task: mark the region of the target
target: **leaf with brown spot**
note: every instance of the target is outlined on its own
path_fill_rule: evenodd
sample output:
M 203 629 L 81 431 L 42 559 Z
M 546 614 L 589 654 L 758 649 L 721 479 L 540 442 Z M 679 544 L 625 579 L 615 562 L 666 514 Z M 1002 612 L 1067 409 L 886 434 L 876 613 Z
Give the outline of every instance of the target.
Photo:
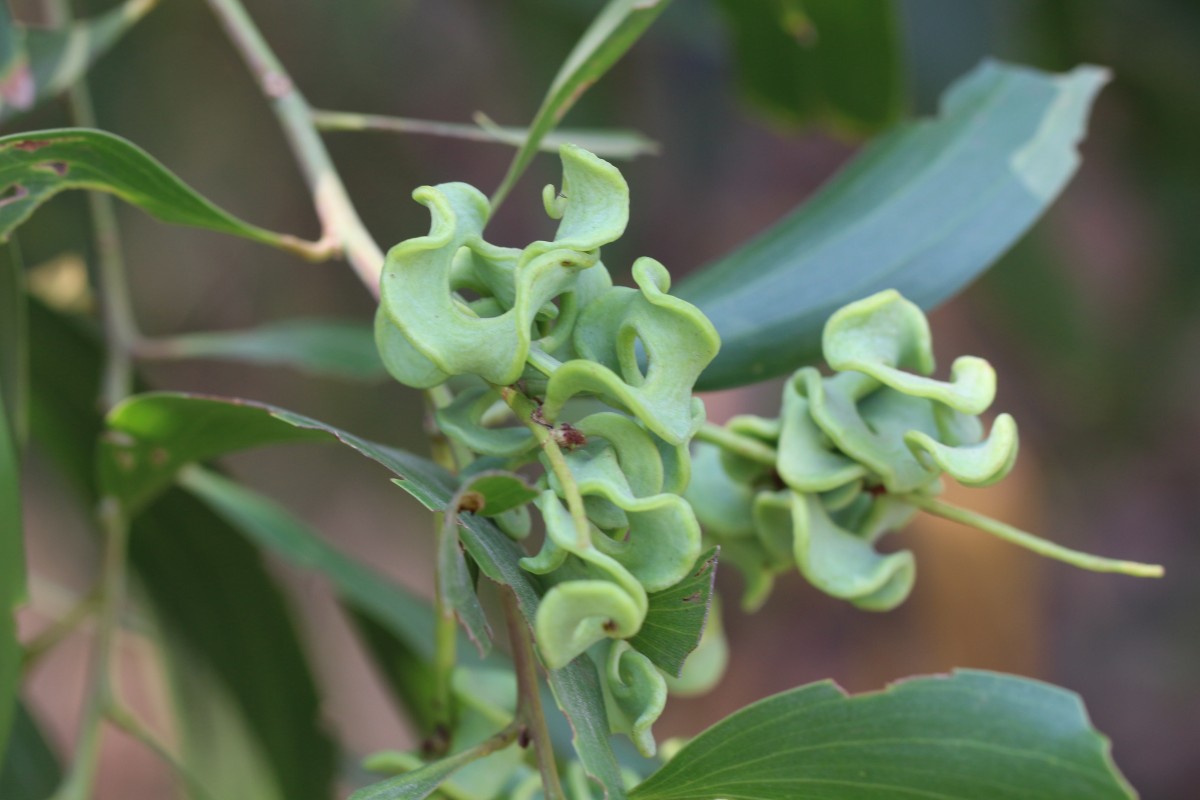
M 698 645 L 706 625 L 712 594 L 719 548 L 713 548 L 701 556 L 685 578 L 674 586 L 648 596 L 649 606 L 645 621 L 637 635 L 630 639 L 630 644 L 649 658 L 656 666 L 675 677 L 680 675 L 685 659 Z

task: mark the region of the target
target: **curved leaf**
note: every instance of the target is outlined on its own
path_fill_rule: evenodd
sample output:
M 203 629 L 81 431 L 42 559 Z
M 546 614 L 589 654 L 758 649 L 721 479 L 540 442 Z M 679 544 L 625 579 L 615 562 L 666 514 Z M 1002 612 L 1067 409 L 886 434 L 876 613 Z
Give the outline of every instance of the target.
M 848 697 L 831 682 L 812 684 L 759 701 L 721 721 L 687 744 L 669 763 L 630 793 L 633 800 L 794 800 L 801 797 L 829 800 L 891 800 L 896 797 L 1007 800 L 1092 800 L 1128 798 L 1134 796 L 1110 759 L 1107 740 L 1093 729 L 1077 695 L 1041 682 L 981 671 L 959 670 L 950 675 L 906 680 L 877 693 Z
M 701 377 L 697 389 L 708 390 L 754 382 L 787 372 L 820 356 L 822 328 L 830 314 L 850 301 L 893 287 L 925 309 L 931 308 L 962 288 L 1006 251 L 1061 191 L 1078 166 L 1077 142 L 1082 137 L 1088 109 L 1108 74 L 1097 67 L 1082 67 L 1061 76 L 989 61 L 956 84 L 945 94 L 940 117 L 902 127 L 874 144 L 806 204 L 755 239 L 680 284 L 677 294 L 700 307 L 721 333 L 721 352 Z
M 38 722 L 23 703 L 18 703 L 10 740 L 7 749 L 0 748 L 3 755 L 0 761 L 0 796 L 8 800 L 44 800 L 51 795 L 61 779 L 61 770 L 58 758 L 39 727 Z
M 14 229 L 26 221 L 39 206 L 61 191 L 79 189 L 108 192 L 138 207 L 160 221 L 208 229 L 307 254 L 313 251 L 310 244 L 289 235 L 275 233 L 242 221 L 220 209 L 194 191 L 142 149 L 120 137 L 98 130 L 71 128 L 14 134 L 0 138 L 0 241 L 6 241 Z

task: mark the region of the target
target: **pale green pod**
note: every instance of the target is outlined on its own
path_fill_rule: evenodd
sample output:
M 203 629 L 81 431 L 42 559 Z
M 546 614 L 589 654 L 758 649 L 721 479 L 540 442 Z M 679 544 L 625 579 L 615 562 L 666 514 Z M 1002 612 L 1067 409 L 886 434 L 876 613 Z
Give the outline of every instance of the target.
M 835 489 L 820 493 L 820 499 L 823 506 L 831 513 L 846 509 L 861 496 L 864 488 L 864 481 L 861 480 L 845 484 Z
M 768 598 L 773 588 L 776 574 L 784 570 L 769 565 L 769 558 L 758 540 L 753 538 L 737 539 L 721 542 L 721 557 L 722 565 L 731 565 L 741 571 L 745 584 L 740 607 L 747 613 L 752 613 L 760 609 Z
M 603 670 L 603 685 L 611 732 L 626 734 L 644 757 L 654 757 L 657 748 L 651 727 L 665 709 L 667 695 L 667 686 L 663 676 L 648 658 L 624 641 L 613 641 L 609 647 Z
M 777 452 L 777 470 L 784 483 L 794 490 L 808 493 L 827 492 L 857 482 L 867 474 L 866 468 L 845 455 L 836 451 L 831 440 L 813 420 L 807 398 L 798 391 L 796 382 L 803 379 L 798 374 L 784 384 Z
M 724 426 L 730 431 L 741 436 L 757 440 L 773 448 L 777 445 L 782 429 L 781 421 L 777 419 L 770 419 L 750 414 L 733 416 Z M 721 450 L 721 463 L 728 474 L 737 482 L 754 483 L 771 472 L 772 468 L 755 460 L 747 458 L 731 450 Z
M 417 388 L 428 388 L 439 385 L 448 379 L 448 374 L 442 371 L 431 361 L 412 347 L 401 331 L 393 324 L 381 305 L 376 312 L 374 326 L 376 346 L 385 367 L 391 376 L 401 383 Z
M 831 368 L 838 371 L 852 370 L 864 373 L 905 394 L 935 400 L 966 414 L 980 414 L 995 400 L 996 378 L 993 368 L 983 359 L 967 356 L 956 359 L 951 370 L 951 381 L 943 382 L 928 377 L 934 369 L 931 335 L 926 317 L 920 308 L 894 290 L 886 290 L 845 306 L 831 316 L 823 331 L 823 353 Z
M 752 516 L 755 491 L 750 485 L 733 479 L 725 469 L 721 460 L 722 451 L 714 445 L 706 443 L 698 443 L 692 462 L 693 478 L 684 495 L 705 530 L 722 542 L 722 547 L 730 539 L 748 538 L 754 534 Z
M 752 509 L 752 516 L 756 537 L 761 544 L 769 566 L 775 568 L 790 565 L 794 558 L 794 527 L 792 505 L 794 492 L 786 489 L 779 491 L 760 491 L 755 496 Z
M 861 373 L 847 372 L 824 380 L 814 368 L 804 368 L 797 373 L 797 385 L 807 397 L 813 420 L 841 451 L 868 469 L 891 492 L 901 493 L 914 490 L 936 478 L 936 470 L 927 467 L 915 457 L 904 440 L 905 434 L 912 429 L 936 432 L 931 401 L 909 397 L 887 387 L 879 388 L 874 379 Z M 859 398 L 865 395 L 866 399 L 860 405 Z
M 640 582 L 647 592 L 659 591 L 676 583 L 686 575 L 701 553 L 701 534 L 699 524 L 686 500 L 676 495 L 662 493 L 639 498 L 632 489 L 614 448 L 608 443 L 599 441 L 569 454 L 566 459 L 580 492 L 586 498 L 601 498 L 619 509 L 627 520 L 628 530 L 618 531 L 619 539 L 605 535 L 593 536 L 592 545 L 621 564 Z M 648 455 L 657 459 L 657 451 L 644 431 L 632 431 L 636 435 L 644 436 Z
M 664 476 L 663 459 L 652 436 L 632 418 L 613 412 L 600 412 L 583 418 L 574 426 L 591 440 L 598 438 L 604 440 L 611 446 L 630 489 L 635 496 L 642 497 L 663 492 Z
M 575 328 L 574 345 L 580 358 L 564 363 L 549 379 L 544 412 L 548 419 L 555 420 L 568 399 L 582 393 L 595 394 L 633 414 L 654 433 L 675 446 L 687 442 L 699 426 L 691 390 L 697 378 L 719 350 L 719 338 L 711 323 L 695 306 L 669 295 L 670 278 L 665 268 L 655 260 L 641 257 L 634 263 L 633 276 L 639 290 L 616 286 L 584 310 Z M 644 347 L 647 363 L 644 373 L 639 363 L 638 340 Z
M 984 439 L 984 429 L 982 421 L 978 415 L 965 414 L 942 404 L 935 403 L 933 407 L 934 417 L 937 425 L 938 435 L 937 439 L 946 445 L 955 446 L 976 444 Z
M 995 483 L 1007 475 L 1014 466 L 1018 451 L 1018 435 L 1015 421 L 1009 414 L 1001 414 L 996 418 L 991 432 L 986 440 L 978 444 L 953 447 L 940 443 L 927 434 L 917 431 L 911 431 L 905 435 L 905 441 L 917 456 L 928 460 L 963 484 L 969 486 L 985 486 Z
M 876 497 L 869 497 L 864 511 L 855 522 L 855 526 L 846 528 L 865 541 L 873 543 L 886 533 L 898 530 L 909 524 L 919 510 L 903 499 L 885 493 Z
M 480 455 L 510 458 L 522 455 L 535 448 L 538 442 L 526 426 L 494 428 L 484 426 L 481 421 L 486 411 L 500 399 L 497 393 L 485 387 L 471 387 L 456 396 L 450 404 L 436 411 L 436 419 L 441 432 Z
M 548 669 L 561 669 L 597 642 L 607 638 L 624 639 L 636 635 L 645 616 L 630 595 L 613 582 L 602 580 L 570 580 L 553 586 L 547 591 L 538 608 L 534 627 L 536 642 Z
M 609 272 L 602 263 L 593 268 L 580 272 L 571 291 L 564 293 L 560 298 L 560 313 L 551 330 L 540 338 L 537 343 L 541 350 L 561 363 L 577 357 L 572 339 L 574 328 L 582 311 L 606 293 L 613 285 Z
M 905 551 L 884 555 L 877 553 L 869 541 L 837 526 L 828 516 L 817 497 L 794 493 L 792 506 L 795 531 L 795 557 L 801 571 L 811 584 L 831 595 L 848 600 L 861 608 L 880 611 L 893 609 L 903 601 L 911 590 L 915 574 L 915 563 L 911 552 Z

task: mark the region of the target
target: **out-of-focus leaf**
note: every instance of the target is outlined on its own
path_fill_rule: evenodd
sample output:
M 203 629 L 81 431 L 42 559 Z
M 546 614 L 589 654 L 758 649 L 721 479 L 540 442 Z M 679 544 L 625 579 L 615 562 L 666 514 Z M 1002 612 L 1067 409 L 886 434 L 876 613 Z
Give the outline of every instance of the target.
M 237 712 L 236 727 L 245 728 L 270 773 L 258 776 L 272 785 L 272 795 L 283 800 L 329 800 L 335 772 L 335 749 L 323 729 L 316 687 L 285 601 L 266 571 L 258 551 L 202 502 L 180 489 L 167 490 L 133 520 L 130 558 L 175 653 L 168 661 L 177 682 L 178 712 L 193 740 L 206 743 L 205 751 L 215 760 L 222 740 L 210 735 L 211 709 L 192 708 L 206 703 L 187 689 L 195 680 L 217 681 Z M 200 763 L 195 770 L 206 785 L 222 771 L 220 763 Z M 243 796 L 243 789 L 217 793 L 215 785 L 209 789 L 216 797 Z
M 1077 144 L 1083 134 L 1090 103 L 1108 75 L 1100 68 L 1082 67 L 1061 76 L 995 63 L 986 63 L 948 90 L 940 117 L 902 127 L 874 144 L 808 203 L 757 238 L 680 284 L 677 294 L 703 309 L 721 334 L 722 350 L 698 382 L 702 391 L 745 384 L 788 372 L 819 357 L 821 332 L 828 315 L 844 304 L 892 287 L 927 310 L 962 288 L 1009 248 L 1061 191 L 1078 166 Z
M 35 91 L 22 29 L 13 23 L 7 3 L 0 3 L 0 106 L 9 104 L 22 108 L 27 108 L 33 103 Z
M 20 679 L 22 650 L 16 634 L 15 610 L 25 599 L 25 567 L 18 450 L 6 412 L 4 403 L 0 401 L 0 754 L 4 751 L 16 705 L 16 697 Z
M 142 18 L 156 4 L 157 0 L 129 0 L 122 4 L 89 20 L 81 20 L 59 29 L 17 28 L 23 36 L 28 55 L 28 66 L 31 84 L 27 101 L 23 104 L 12 102 L 0 102 L 0 122 L 5 122 L 35 105 L 64 91 L 83 76 L 96 60 L 110 49 L 132 25 Z
M 52 794 L 61 779 L 61 771 L 58 758 L 41 731 L 36 720 L 25 705 L 19 702 L 16 707 L 16 712 L 7 749 L 0 748 L 3 757 L 0 766 L 0 796 L 6 800 L 44 800 Z
M 180 477 L 181 486 L 196 495 L 261 549 L 274 553 L 299 568 L 315 570 L 328 578 L 343 601 L 356 610 L 369 616 L 425 659 L 432 659 L 434 627 L 428 606 L 374 570 L 337 550 L 306 525 L 269 499 L 246 487 L 212 472 L 199 469 L 188 469 Z
M 577 43 L 560 68 L 530 126 L 522 146 L 518 149 L 500 186 L 491 199 L 493 209 L 505 198 L 538 151 L 542 141 L 557 125 L 584 92 L 613 66 L 637 40 L 651 23 L 664 11 L 670 0 L 609 0 Z
M 854 800 L 882 800 L 899 797 L 986 798 L 990 800 L 1070 800 L 1133 797 L 1111 760 L 1107 740 L 1092 728 L 1078 695 L 1043 683 L 988 672 L 961 670 L 950 675 L 906 680 L 877 693 L 848 697 L 829 681 L 813 684 L 764 699 L 724 719 L 687 744 L 659 771 L 630 793 L 634 800 L 713 800 L 736 797 L 746 800 L 791 800 L 802 797 Z
M 415 770 L 363 788 L 353 793 L 348 800 L 422 800 L 430 796 L 453 772 L 474 760 L 471 752 L 466 752 L 441 759 Z
M 328 798 L 333 774 L 333 751 L 319 727 L 314 685 L 283 600 L 254 549 L 197 500 L 178 490 L 160 499 L 133 526 L 130 558 L 155 614 L 167 623 L 169 674 L 184 712 L 183 742 L 188 758 L 195 756 L 209 788 L 227 787 L 218 797 L 251 796 L 264 799 Z M 68 477 L 84 508 L 90 508 L 98 495 L 94 469 L 101 417 L 97 408 L 101 355 L 97 341 L 88 331 L 34 301 L 30 303 L 31 336 L 39 345 L 31 351 L 31 439 Z M 195 698 L 212 698 L 202 710 Z M 189 676 L 181 678 L 175 671 L 186 668 Z
M 145 452 L 157 445 L 182 454 L 173 435 L 193 430 L 191 419 L 221 419 L 221 424 L 237 427 L 244 435 L 225 439 L 231 450 L 296 440 L 296 429 L 313 432 L 344 444 L 386 467 L 402 480 L 401 485 L 429 509 L 443 512 L 459 488 L 455 477 L 432 462 L 403 451 L 375 444 L 310 418 L 261 404 L 168 393 L 154 393 L 134 397 L 114 409 L 109 416 L 110 433 L 125 434 L 124 452 Z M 565 668 L 550 672 L 549 682 L 558 704 L 571 722 L 575 749 L 588 772 L 602 785 L 609 800 L 620 800 L 626 795 L 609 741 L 609 728 L 595 667 L 588 658 L 578 658 Z M 538 602 L 538 593 L 529 574 L 518 566 L 525 553 L 487 518 L 469 514 L 460 533 L 469 554 L 489 578 L 512 587 L 528 623 L 532 625 Z M 149 486 L 162 486 L 181 466 L 175 457 L 159 460 L 156 471 L 144 470 L 139 481 L 121 484 L 126 490 L 143 496 Z M 227 412 L 213 408 L 225 404 Z M 139 440 L 144 434 L 153 444 Z
M 347 321 L 304 319 L 265 324 L 250 330 L 185 334 L 159 343 L 156 352 L 172 357 L 198 358 L 286 366 L 311 374 L 370 381 L 380 380 L 388 376 L 377 353 L 372 326 Z
M 28 400 L 28 342 L 26 299 L 24 288 L 23 266 L 16 243 L 0 248 L 0 400 L 7 412 L 11 435 L 19 450 L 26 436 Z
M 731 31 L 737 71 L 743 94 L 773 120 L 791 125 L 822 123 L 837 130 L 858 134 L 880 130 L 897 121 L 905 106 L 905 97 L 899 26 L 892 0 L 718 0 Z
M 60 192 L 71 189 L 83 189 L 110 193 L 138 207 L 160 221 L 208 229 L 299 252 L 309 252 L 308 244 L 286 234 L 275 233 L 242 221 L 223 211 L 195 192 L 146 152 L 124 139 L 98 130 L 71 128 L 14 134 L 0 138 L 0 241 L 4 241 L 42 204 Z
M 707 621 L 716 571 L 718 548 L 712 548 L 701 556 L 685 578 L 671 588 L 648 595 L 649 605 L 645 620 L 637 635 L 630 639 L 630 644 L 647 657 L 660 669 L 675 677 L 681 674 L 685 660 L 698 646 Z

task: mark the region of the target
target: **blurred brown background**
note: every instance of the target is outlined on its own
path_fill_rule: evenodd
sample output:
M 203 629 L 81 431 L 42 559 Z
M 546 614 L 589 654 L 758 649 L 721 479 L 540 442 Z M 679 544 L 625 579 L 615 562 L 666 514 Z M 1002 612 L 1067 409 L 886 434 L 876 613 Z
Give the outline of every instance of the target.
M 895 540 L 917 552 L 921 573 L 911 600 L 894 613 L 874 616 L 820 595 L 794 575 L 782 581 L 764 612 L 747 618 L 737 610 L 738 576 L 721 575 L 733 662 L 725 682 L 708 698 L 672 701 L 659 736 L 691 734 L 754 698 L 828 676 L 852 691 L 875 689 L 902 676 L 965 666 L 1006 670 L 1080 691 L 1130 781 L 1148 798 L 1193 798 L 1200 776 L 1200 514 L 1196 485 L 1200 468 L 1200 175 L 1200 6 L 1192 0 L 989 0 L 903 0 L 913 109 L 928 114 L 945 85 L 989 54 L 1057 70 L 1088 61 L 1112 67 L 1115 77 L 1096 107 L 1080 175 L 1032 234 L 983 279 L 932 317 L 942 360 L 968 352 L 991 359 L 1001 375 L 998 409 L 1013 412 L 1022 428 L 1022 452 L 1016 475 L 992 490 L 960 491 L 957 500 L 1083 550 L 1167 564 L 1167 579 L 1144 581 L 1078 572 L 952 526 L 923 522 Z M 708 0 L 678 0 L 633 52 L 583 100 L 569 124 L 635 127 L 663 144 L 663 154 L 623 165 L 635 204 L 630 230 L 604 259 L 619 277 L 637 255 L 653 255 L 680 276 L 735 246 L 810 195 L 857 147 L 818 133 L 775 130 L 738 101 L 726 32 Z M 479 109 L 505 125 L 529 120 L 559 63 L 600 3 L 581 0 L 247 0 L 247 7 L 315 106 L 466 122 Z M 201 1 L 173 0 L 157 10 L 94 70 L 92 83 L 103 127 L 136 141 L 220 205 L 265 227 L 316 234 L 310 201 L 273 118 Z M 139 316 L 148 334 L 234 328 L 295 316 L 369 317 L 373 305 L 348 268 L 311 265 L 249 243 L 160 225 L 125 207 L 121 214 Z M 232 470 L 316 524 L 327 536 L 424 592 L 430 589 L 428 521 L 374 466 L 332 449 L 302 448 L 238 456 Z M 385 134 L 330 134 L 329 145 L 368 226 L 385 245 L 424 232 L 428 217 L 409 197 L 412 187 L 455 179 L 494 187 L 511 153 L 504 146 Z M 235 395 L 272 402 L 385 441 L 423 449 L 416 395 L 395 386 L 344 385 L 275 370 L 193 363 L 148 369 L 153 386 Z M 356 755 L 407 741 L 320 579 L 280 568 L 298 603 L 335 728 Z M 95 552 L 80 511 L 63 504 L 57 479 L 35 460 L 28 496 L 35 603 L 22 619 L 23 632 L 34 632 L 90 581 Z M 33 701 L 61 745 L 73 736 L 86 640 L 80 635 L 54 654 L 35 676 Z M 84 197 L 58 198 L 25 229 L 22 243 L 31 264 L 88 253 Z M 114 734 L 101 798 L 167 797 L 170 780 L 146 753 Z M 555 160 L 543 155 L 490 229 L 502 243 L 520 245 L 548 230 L 537 191 L 556 176 Z M 149 714 L 162 707 L 151 648 L 129 636 L 123 685 Z M 776 412 L 776 385 L 711 396 L 710 416 L 719 421 L 738 411 Z M 54 104 L 17 123 L 25 129 L 67 125 L 64 108 Z

